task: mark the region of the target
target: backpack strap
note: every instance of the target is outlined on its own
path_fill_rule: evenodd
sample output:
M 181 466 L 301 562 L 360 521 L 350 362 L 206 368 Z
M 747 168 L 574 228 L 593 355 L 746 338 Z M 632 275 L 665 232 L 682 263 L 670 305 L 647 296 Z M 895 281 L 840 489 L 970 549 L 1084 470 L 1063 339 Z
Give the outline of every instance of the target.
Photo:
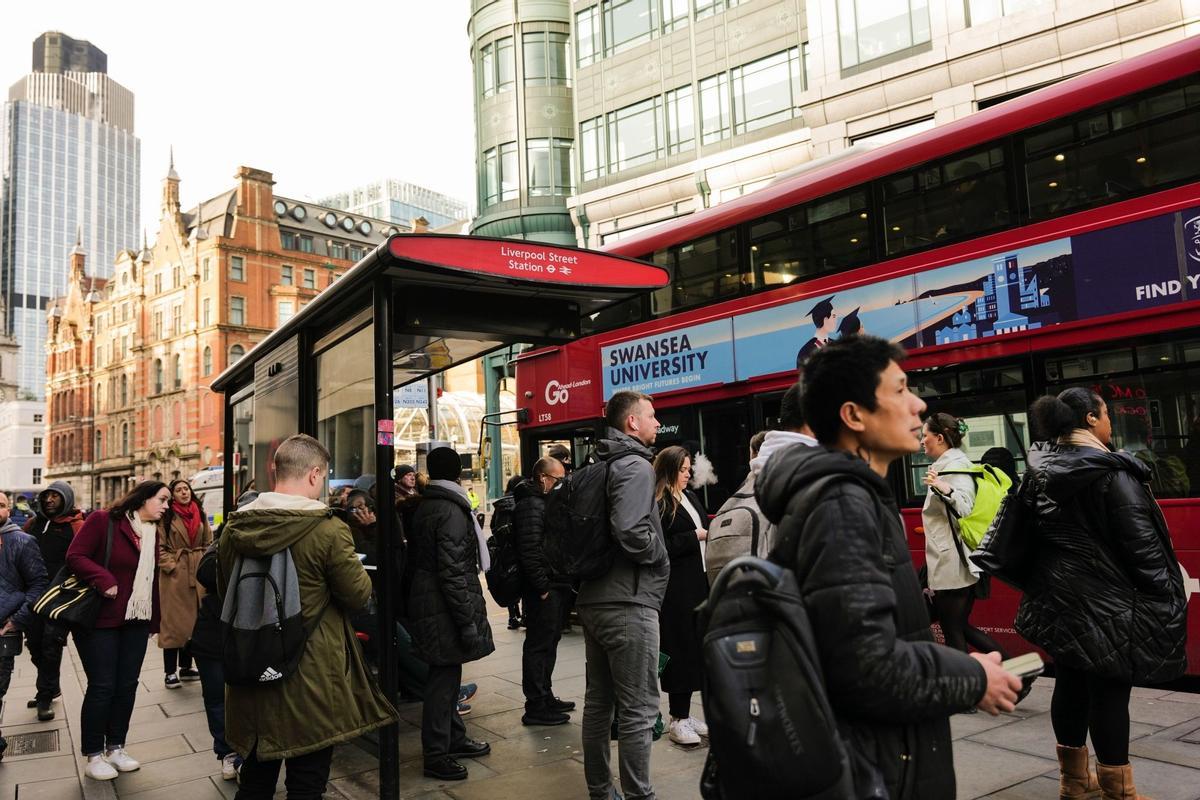
M 799 542 L 811 512 L 827 486 L 843 481 L 857 483 L 869 492 L 875 508 L 877 522 L 882 522 L 883 510 L 876 494 L 866 483 L 855 476 L 845 473 L 835 473 L 822 477 L 805 487 L 799 497 L 799 512 L 800 524 L 781 537 L 768 555 L 768 559 L 774 563 L 789 567 L 799 546 Z M 881 536 L 883 550 L 887 548 L 887 536 Z

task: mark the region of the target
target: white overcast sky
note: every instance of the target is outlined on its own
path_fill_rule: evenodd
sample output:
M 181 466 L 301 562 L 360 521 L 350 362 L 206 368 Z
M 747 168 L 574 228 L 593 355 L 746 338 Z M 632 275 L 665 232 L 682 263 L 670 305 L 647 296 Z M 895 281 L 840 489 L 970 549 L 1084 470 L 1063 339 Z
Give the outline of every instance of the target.
M 135 132 L 142 142 L 142 220 L 153 231 L 172 144 L 185 208 L 231 187 L 237 166 L 248 165 L 273 172 L 277 193 L 299 199 L 314 199 L 383 177 L 401 178 L 474 204 L 472 79 L 467 30 L 469 0 L 348 0 L 321 3 L 297 0 L 287 3 L 220 0 L 186 3 L 45 0 L 7 5 L 0 28 L 0 90 L 6 100 L 8 87 L 31 70 L 32 41 L 50 29 L 90 41 L 108 54 L 108 75 L 135 93 Z

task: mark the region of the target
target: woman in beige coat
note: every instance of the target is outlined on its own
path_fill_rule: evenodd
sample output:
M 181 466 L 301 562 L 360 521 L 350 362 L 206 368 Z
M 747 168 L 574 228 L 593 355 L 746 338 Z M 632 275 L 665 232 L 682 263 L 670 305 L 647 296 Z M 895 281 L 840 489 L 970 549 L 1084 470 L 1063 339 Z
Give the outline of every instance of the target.
M 199 671 L 193 668 L 191 656 L 187 649 L 204 591 L 195 577 L 200 560 L 213 539 L 207 517 L 186 479 L 176 479 L 170 483 L 171 504 L 160 523 L 159 542 L 159 582 L 161 621 L 158 642 L 164 653 L 165 686 L 169 689 L 179 688 L 182 682 L 199 680 Z

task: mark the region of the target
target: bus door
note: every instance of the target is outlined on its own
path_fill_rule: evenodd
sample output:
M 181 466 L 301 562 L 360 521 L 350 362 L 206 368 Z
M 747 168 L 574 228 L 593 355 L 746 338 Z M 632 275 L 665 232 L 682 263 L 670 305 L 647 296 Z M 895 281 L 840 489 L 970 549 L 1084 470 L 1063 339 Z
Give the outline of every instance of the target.
M 550 429 L 538 429 L 525 431 L 522 437 L 522 461 L 524 465 L 523 476 L 529 477 L 537 460 L 550 454 L 551 448 L 560 445 L 567 448 L 571 455 L 571 467 L 579 467 L 589 462 L 593 458 L 603 423 L 598 421 L 569 427 L 561 427 Z
M 701 407 L 699 411 L 699 436 L 700 450 L 712 463 L 717 482 L 702 489 L 700 493 L 709 513 L 716 512 L 741 484 L 749 473 L 749 441 L 754 432 L 751 428 L 751 403 L 749 397 L 734 401 L 717 403 Z

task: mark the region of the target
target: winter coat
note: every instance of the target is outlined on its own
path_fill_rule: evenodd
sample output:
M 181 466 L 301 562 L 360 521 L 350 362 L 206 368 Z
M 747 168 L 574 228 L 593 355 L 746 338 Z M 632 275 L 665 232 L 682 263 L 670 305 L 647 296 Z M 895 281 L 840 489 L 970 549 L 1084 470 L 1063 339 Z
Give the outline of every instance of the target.
M 776 523 L 779 539 L 795 536 L 798 544 L 791 564 L 810 617 L 830 702 L 851 759 L 857 798 L 951 800 L 956 794 L 948 715 L 974 707 L 986 692 L 986 672 L 977 660 L 934 642 L 922 594 L 910 557 L 899 512 L 886 483 L 861 459 L 846 452 L 822 447 L 793 447 L 772 457 L 761 475 L 755 491 L 764 513 Z M 853 476 L 856 482 L 841 481 L 828 485 L 804 522 L 798 519 L 796 501 L 805 486 L 830 473 Z
M 33 619 L 32 607 L 46 590 L 48 578 L 40 551 L 34 538 L 20 529 L 15 523 L 8 521 L 0 530 L 0 627 L 10 620 L 19 630 L 28 629 Z
M 670 573 L 660 613 L 660 651 L 671 657 L 660 678 L 663 692 L 691 692 L 701 690 L 702 670 L 701 638 L 695 622 L 695 608 L 708 597 L 708 585 L 695 521 L 682 504 L 673 513 L 670 501 L 666 497 L 659 503 L 660 518 L 670 562 Z M 685 490 L 687 497 L 701 517 L 701 522 L 706 530 L 708 521 L 703 504 L 691 490 Z
M 212 531 L 206 518 L 202 516 L 194 546 L 190 542 L 184 521 L 177 515 L 169 511 L 159 527 L 159 591 L 161 610 L 161 620 L 158 643 L 161 648 L 178 648 L 186 645 L 191 635 L 204 589 L 197 581 L 196 572 L 203 554 L 213 539 Z
M 104 509 L 90 513 L 68 549 L 67 566 L 76 577 L 92 586 L 102 594 L 100 609 L 94 628 L 109 629 L 123 627 L 140 556 L 140 543 L 127 517 L 111 518 L 108 510 Z M 158 631 L 160 619 L 158 572 L 155 568 L 152 598 L 151 634 Z M 103 567 L 107 533 L 110 519 L 112 520 L 113 542 L 108 570 Z M 103 597 L 103 593 L 114 586 L 119 590 L 114 598 Z
M 606 575 L 581 583 L 576 602 L 579 606 L 593 604 L 638 604 L 660 610 L 671 570 L 655 499 L 655 479 L 651 462 L 654 455 L 642 443 L 611 427 L 597 446 L 597 455 L 608 464 L 609 527 L 617 546 L 614 564 Z
M 513 529 L 516 535 L 523 592 L 530 594 L 535 594 L 539 596 L 552 590 L 571 588 L 570 580 L 554 571 L 545 555 L 545 537 L 544 522 L 545 496 L 536 480 L 527 480 L 515 487 L 513 494 L 515 501 L 513 516 Z
M 1161 513 L 1147 485 L 1151 470 L 1133 455 L 1057 445 L 1038 456 L 1031 451 L 1036 547 L 1031 578 L 1018 610 L 1015 627 L 1022 636 L 1046 650 L 1057 663 L 1128 683 L 1159 683 L 1182 675 L 1186 668 L 1185 644 L 1187 599 L 1180 569 Z
M 412 571 L 407 610 L 408 630 L 414 641 L 416 655 L 431 665 L 458 665 L 483 658 L 495 650 L 479 576 L 479 552 L 470 506 L 466 499 L 440 486 L 432 485 L 425 490 L 413 516 L 413 526 L 409 536 L 409 558 Z
M 230 514 L 218 547 L 219 566 L 218 587 L 222 600 L 237 556 L 266 557 L 289 547 L 297 574 L 302 616 L 307 627 L 320 615 L 320 621 L 310 634 L 295 673 L 283 680 L 255 686 L 226 686 L 225 739 L 243 757 L 257 747 L 257 758 L 275 760 L 307 754 L 353 738 L 397 720 L 397 715 L 369 673 L 348 616 L 366 606 L 371 594 L 371 583 L 354 551 L 350 530 L 319 502 L 273 492 L 264 492 L 254 502 Z
M 218 594 L 218 560 L 217 544 L 213 543 L 203 554 L 196 569 L 196 580 L 204 591 L 188 645 L 190 653 L 195 657 L 219 660 L 223 656 L 222 633 L 220 624 L 221 604 Z
M 929 588 L 933 590 L 952 590 L 974 585 L 978 580 L 965 563 L 967 550 L 959 546 L 948 512 L 951 504 L 959 517 L 967 516 L 974 507 L 976 490 L 972 475 L 956 475 L 939 476 L 953 488 L 948 497 L 941 497 L 932 487 L 928 490 L 922 511 L 922 522 L 925 539 L 925 552 Z M 973 464 L 959 448 L 950 448 L 930 466 L 936 471 L 969 469 Z
M 49 578 L 53 580 L 65 565 L 67 551 L 74 536 L 82 527 L 85 518 L 83 513 L 75 507 L 75 499 L 73 489 L 65 481 L 55 481 L 45 490 L 38 494 L 38 508 L 45 508 L 44 498 L 47 493 L 53 491 L 60 495 L 64 501 L 60 514 L 51 520 L 40 512 L 25 522 L 24 530 L 35 537 L 41 550 Z

